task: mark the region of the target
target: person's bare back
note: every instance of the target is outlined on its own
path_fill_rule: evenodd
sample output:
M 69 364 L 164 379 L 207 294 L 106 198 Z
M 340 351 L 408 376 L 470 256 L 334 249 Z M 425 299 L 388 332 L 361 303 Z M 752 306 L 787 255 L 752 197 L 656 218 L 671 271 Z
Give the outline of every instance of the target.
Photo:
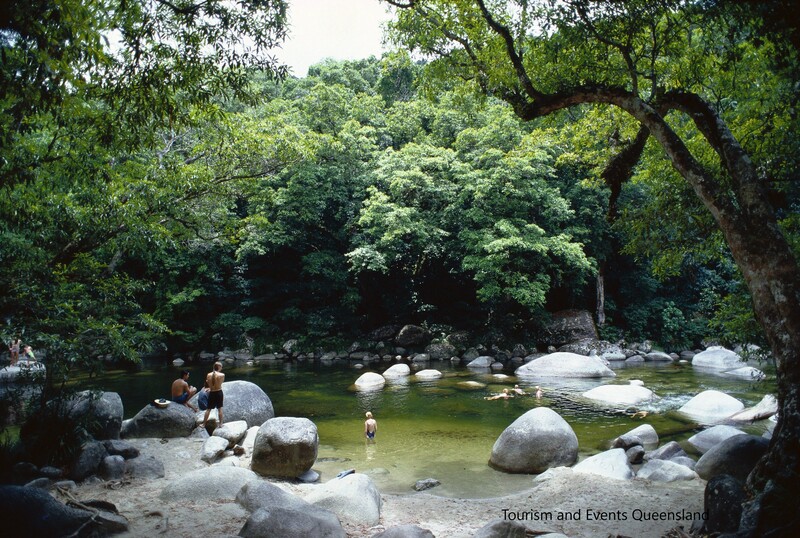
M 208 421 L 211 409 L 217 409 L 218 417 L 218 426 L 222 426 L 224 422 L 223 415 L 224 394 L 223 396 L 222 386 L 225 379 L 225 374 L 221 372 L 223 366 L 221 362 L 216 362 L 213 367 L 212 371 L 206 376 L 206 380 L 209 390 L 208 406 L 205 413 L 201 426 L 205 427 Z
M 221 390 L 225 378 L 225 374 L 219 371 L 215 370 L 207 374 L 207 380 L 210 391 L 216 391 Z

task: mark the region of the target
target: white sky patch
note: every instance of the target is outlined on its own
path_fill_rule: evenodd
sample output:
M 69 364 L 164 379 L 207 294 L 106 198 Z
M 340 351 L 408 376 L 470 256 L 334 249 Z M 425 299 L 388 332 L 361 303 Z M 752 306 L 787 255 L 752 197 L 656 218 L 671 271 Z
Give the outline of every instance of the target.
M 391 17 L 386 11 L 386 5 L 376 0 L 290 0 L 289 11 L 289 35 L 281 48 L 273 51 L 278 60 L 290 66 L 292 74 L 299 77 L 306 76 L 308 67 L 326 58 L 338 60 L 354 60 L 366 58 L 373 55 L 379 58 L 385 49 L 382 45 L 382 31 L 381 24 Z

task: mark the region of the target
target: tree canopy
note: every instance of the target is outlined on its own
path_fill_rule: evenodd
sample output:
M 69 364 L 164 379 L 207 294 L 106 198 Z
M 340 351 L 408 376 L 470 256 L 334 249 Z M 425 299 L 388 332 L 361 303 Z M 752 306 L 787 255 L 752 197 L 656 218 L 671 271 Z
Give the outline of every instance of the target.
M 247 346 L 259 353 L 293 336 L 309 346 L 336 345 L 387 323 L 420 323 L 440 334 L 464 328 L 485 345 L 521 341 L 536 348 L 549 313 L 566 308 L 596 309 L 604 338 L 653 338 L 669 351 L 695 346 L 707 335 L 733 343 L 766 341 L 778 365 L 782 419 L 769 457 L 750 481 L 753 492 L 777 476 L 777 493 L 764 496 L 765 514 L 778 514 L 793 485 L 785 479 L 797 468 L 796 446 L 800 335 L 797 257 L 800 246 L 797 136 L 798 34 L 790 18 L 776 18 L 788 2 L 590 1 L 388 0 L 396 9 L 390 36 L 399 47 L 380 59 L 318 63 L 302 78 L 291 78 L 268 52 L 285 36 L 287 2 L 44 0 L 31 3 L 7 2 L 0 10 L 0 179 L 0 309 L 3 339 L 19 336 L 48 351 L 52 387 L 74 368 L 100 368 L 107 359 L 136 362 L 143 353 Z M 759 516 L 745 524 L 760 529 L 784 516 Z

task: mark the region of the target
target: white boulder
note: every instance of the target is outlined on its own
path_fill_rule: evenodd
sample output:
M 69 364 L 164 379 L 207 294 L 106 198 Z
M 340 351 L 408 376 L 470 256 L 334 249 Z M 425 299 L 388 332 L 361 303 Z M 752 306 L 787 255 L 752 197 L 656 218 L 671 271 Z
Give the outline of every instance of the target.
M 417 378 L 422 379 L 436 379 L 442 377 L 443 374 L 439 371 L 435 369 L 426 369 L 420 371 L 415 374 Z
M 616 448 L 592 456 L 582 461 L 573 467 L 573 471 L 584 473 L 599 475 L 614 479 L 623 480 L 631 479 L 634 475 L 625 452 L 622 448 Z
M 616 375 L 606 364 L 603 360 L 595 356 L 585 356 L 567 352 L 556 352 L 535 359 L 519 367 L 515 372 L 518 377 L 563 377 L 586 378 L 615 377 Z
M 692 360 L 692 365 L 695 367 L 720 370 L 729 370 L 747 366 L 738 354 L 721 346 L 712 346 L 695 355 Z
M 366 372 L 359 377 L 355 382 L 356 389 L 361 390 L 373 390 L 382 388 L 387 380 L 382 375 L 372 372 Z
M 626 405 L 633 405 L 656 398 L 655 394 L 650 390 L 645 387 L 631 384 L 627 385 L 619 385 L 609 384 L 596 387 L 583 393 L 584 397 L 607 404 Z
M 729 395 L 719 391 L 713 390 L 706 390 L 697 395 L 681 407 L 678 411 L 699 422 L 710 423 L 718 422 L 731 416 L 741 411 L 744 407 L 743 403 Z
M 559 414 L 547 407 L 537 407 L 526 412 L 518 418 L 502 432 L 493 446 L 489 463 L 491 467 L 505 472 L 516 473 L 540 473 L 552 467 L 571 465 L 577 460 L 578 440 L 572 428 Z
M 382 374 L 385 379 L 390 379 L 402 377 L 409 376 L 411 372 L 409 365 L 404 363 L 399 363 L 393 365 L 389 368 Z
M 379 491 L 372 481 L 367 475 L 359 473 L 352 473 L 338 478 L 334 478 L 323 484 L 313 486 L 305 497 L 305 501 L 330 511 L 337 515 L 340 519 L 358 525 L 374 526 L 380 522 L 381 499 Z

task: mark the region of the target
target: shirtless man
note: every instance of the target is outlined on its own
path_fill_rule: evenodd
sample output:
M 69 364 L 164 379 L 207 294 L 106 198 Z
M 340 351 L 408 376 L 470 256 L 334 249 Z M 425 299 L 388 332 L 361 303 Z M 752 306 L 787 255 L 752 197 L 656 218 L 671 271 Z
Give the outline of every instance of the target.
M 508 399 L 514 397 L 509 393 L 509 389 L 505 388 L 504 388 L 502 392 L 502 393 L 494 395 L 490 397 L 485 397 L 486 401 L 487 400 Z
M 15 338 L 9 346 L 9 351 L 11 366 L 15 366 L 17 364 L 19 357 L 19 353 L 21 344 L 21 340 L 19 338 Z
M 206 380 L 209 390 L 208 404 L 201 427 L 205 427 L 212 409 L 217 409 L 219 422 L 218 427 L 223 426 L 223 396 L 222 385 L 225 379 L 225 374 L 221 373 L 222 367 L 222 363 L 215 361 L 212 372 L 206 375 Z
M 188 384 L 189 371 L 183 370 L 179 378 L 172 383 L 171 392 L 171 396 L 173 401 L 184 405 L 196 412 L 197 408 L 193 407 L 188 403 L 190 398 L 197 392 L 196 388 Z
M 365 428 L 365 436 L 367 440 L 374 440 L 377 429 L 377 423 L 372 414 L 369 410 L 366 414 L 367 419 L 364 424 Z

